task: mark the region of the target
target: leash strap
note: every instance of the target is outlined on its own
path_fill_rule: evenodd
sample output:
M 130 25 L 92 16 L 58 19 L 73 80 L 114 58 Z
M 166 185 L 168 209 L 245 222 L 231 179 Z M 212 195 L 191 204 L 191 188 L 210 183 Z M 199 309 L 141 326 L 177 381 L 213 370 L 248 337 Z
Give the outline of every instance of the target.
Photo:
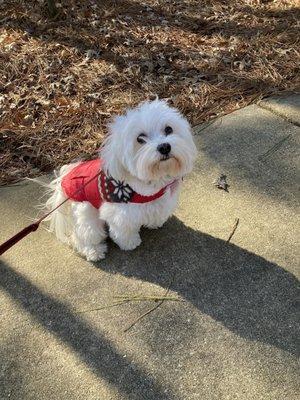
M 0 255 L 1 255 L 8 250 L 26 236 L 30 233 L 35 231 L 37 230 L 39 226 L 39 222 L 36 222 L 29 225 L 23 229 L 15 235 L 2 244 L 0 246 Z
M 56 207 L 45 214 L 39 219 L 33 223 L 27 226 L 12 237 L 0 245 L 0 255 L 2 255 L 13 246 L 29 234 L 37 230 L 41 222 L 44 220 L 51 214 L 64 204 L 71 198 L 67 197 L 64 201 L 57 205 Z M 101 171 L 100 171 L 86 182 L 85 184 L 80 186 L 76 192 L 74 194 L 78 193 L 86 186 L 100 175 Z

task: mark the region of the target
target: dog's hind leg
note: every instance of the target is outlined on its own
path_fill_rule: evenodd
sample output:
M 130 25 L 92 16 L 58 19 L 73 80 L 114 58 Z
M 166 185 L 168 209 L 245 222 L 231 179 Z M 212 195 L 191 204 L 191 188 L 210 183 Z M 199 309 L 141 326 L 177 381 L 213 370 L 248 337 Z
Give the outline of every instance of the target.
M 89 261 L 96 261 L 104 258 L 107 250 L 107 245 L 105 242 L 107 235 L 104 221 L 99 219 L 99 211 L 88 202 L 72 202 L 71 209 L 74 228 L 72 238 L 72 242 L 75 249 Z

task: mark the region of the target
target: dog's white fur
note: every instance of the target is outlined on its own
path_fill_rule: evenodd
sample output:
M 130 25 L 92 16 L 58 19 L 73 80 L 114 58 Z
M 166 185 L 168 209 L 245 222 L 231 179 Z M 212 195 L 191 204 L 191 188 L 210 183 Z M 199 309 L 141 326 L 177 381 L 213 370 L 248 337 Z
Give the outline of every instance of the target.
M 178 178 L 176 186 L 169 187 L 163 196 L 151 202 L 142 204 L 132 203 L 103 203 L 98 211 L 88 202 L 81 202 L 69 201 L 50 216 L 50 229 L 56 233 L 57 238 L 64 242 L 70 243 L 75 249 L 89 261 L 96 261 L 105 257 L 107 247 L 105 241 L 108 234 L 122 250 L 134 250 L 141 242 L 139 231 L 142 226 L 154 229 L 162 226 L 173 212 L 176 206 L 182 177 L 191 171 L 196 155 L 196 148 L 193 140 L 189 123 L 176 109 L 170 107 L 165 101 L 156 100 L 142 103 L 138 107 L 127 111 L 125 115 L 116 117 L 108 126 L 109 134 L 100 151 L 100 157 L 103 161 L 104 169 L 117 180 L 125 181 L 138 193 L 145 195 L 154 194 L 171 182 Z M 47 209 L 51 210 L 67 198 L 61 189 L 61 179 L 77 164 L 70 164 L 62 167 L 57 178 L 50 183 L 49 187 L 52 193 L 46 204 Z M 170 159 L 164 160 L 157 149 L 157 145 L 168 142 L 171 146 Z M 145 134 L 144 139 L 145 143 L 138 143 L 137 138 L 141 133 Z M 166 126 L 172 127 L 173 132 L 167 136 L 164 131 Z

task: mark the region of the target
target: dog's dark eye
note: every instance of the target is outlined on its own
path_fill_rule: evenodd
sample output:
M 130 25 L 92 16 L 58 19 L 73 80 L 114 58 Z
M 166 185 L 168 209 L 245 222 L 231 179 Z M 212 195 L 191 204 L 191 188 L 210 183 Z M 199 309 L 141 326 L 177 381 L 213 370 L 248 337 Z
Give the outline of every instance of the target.
M 148 137 L 147 136 L 147 135 L 143 133 L 141 133 L 137 138 L 137 142 L 141 144 L 147 143 L 146 142 L 144 138 Z
M 173 131 L 172 127 L 168 126 L 166 126 L 165 130 L 165 134 L 168 135 L 173 133 Z

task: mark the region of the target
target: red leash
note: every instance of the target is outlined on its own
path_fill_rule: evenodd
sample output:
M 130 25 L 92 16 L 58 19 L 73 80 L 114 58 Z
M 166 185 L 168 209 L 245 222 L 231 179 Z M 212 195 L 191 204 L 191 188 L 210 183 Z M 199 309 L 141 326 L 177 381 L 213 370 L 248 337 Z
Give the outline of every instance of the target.
M 37 230 L 41 222 L 44 220 L 51 214 L 64 204 L 71 198 L 68 197 L 53 209 L 51 210 L 36 221 L 33 223 L 27 226 L 12 237 L 0 245 L 0 255 L 4 254 L 4 253 L 17 243 L 22 239 L 28 235 L 28 234 Z M 96 178 L 100 175 L 101 171 L 100 171 L 90 179 L 76 191 L 75 190 L 74 195 L 78 194 L 80 191 Z

